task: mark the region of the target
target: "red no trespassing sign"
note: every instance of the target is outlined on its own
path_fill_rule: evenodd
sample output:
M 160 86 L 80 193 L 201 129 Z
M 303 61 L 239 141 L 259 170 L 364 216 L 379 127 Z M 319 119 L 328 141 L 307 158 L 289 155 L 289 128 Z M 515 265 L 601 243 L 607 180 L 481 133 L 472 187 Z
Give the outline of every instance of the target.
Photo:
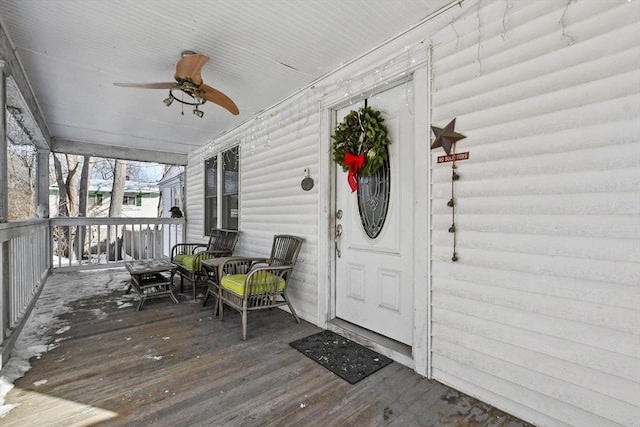
M 438 164 L 442 163 L 451 162 L 454 160 L 454 155 L 444 155 L 442 156 L 438 156 L 437 161 Z M 455 155 L 455 159 L 456 161 L 469 159 L 469 152 L 463 152 L 461 153 L 456 153 Z

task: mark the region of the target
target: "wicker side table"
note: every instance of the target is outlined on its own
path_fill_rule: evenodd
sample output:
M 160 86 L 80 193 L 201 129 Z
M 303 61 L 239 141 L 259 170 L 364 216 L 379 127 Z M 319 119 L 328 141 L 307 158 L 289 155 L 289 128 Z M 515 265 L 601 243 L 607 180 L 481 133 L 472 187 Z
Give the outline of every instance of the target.
M 130 284 L 127 293 L 133 288 L 140 297 L 137 311 L 141 310 L 145 301 L 148 299 L 167 296 L 177 305 L 178 301 L 175 297 L 172 289 L 176 266 L 168 260 L 162 259 L 154 259 L 150 260 L 140 260 L 125 262 L 125 265 L 131 276 Z

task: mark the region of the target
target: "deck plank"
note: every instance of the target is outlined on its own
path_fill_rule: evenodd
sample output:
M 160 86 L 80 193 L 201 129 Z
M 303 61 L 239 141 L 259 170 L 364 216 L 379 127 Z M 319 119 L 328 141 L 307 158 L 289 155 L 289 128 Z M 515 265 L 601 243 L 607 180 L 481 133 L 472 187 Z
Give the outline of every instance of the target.
M 123 294 L 127 283 L 110 284 L 114 289 L 100 298 L 83 298 L 70 303 L 72 310 L 61 316 L 52 328 L 58 347 L 31 361 L 32 369 L 19 379 L 6 398 L 7 404 L 20 404 L 0 421 L 3 427 L 32 426 L 250 426 L 527 426 L 522 421 L 439 383 L 419 376 L 408 368 L 394 362 L 353 386 L 289 346 L 290 342 L 321 330 L 307 322 L 295 323 L 289 314 L 278 309 L 249 313 L 248 340 L 242 342 L 240 315 L 232 310 L 225 310 L 224 322 L 213 316 L 213 304 L 203 307 L 191 299 L 189 292 L 178 295 L 181 304 L 173 304 L 166 298 L 146 301 L 143 311 L 136 312 L 134 298 Z M 100 282 L 99 272 L 95 272 L 95 281 Z

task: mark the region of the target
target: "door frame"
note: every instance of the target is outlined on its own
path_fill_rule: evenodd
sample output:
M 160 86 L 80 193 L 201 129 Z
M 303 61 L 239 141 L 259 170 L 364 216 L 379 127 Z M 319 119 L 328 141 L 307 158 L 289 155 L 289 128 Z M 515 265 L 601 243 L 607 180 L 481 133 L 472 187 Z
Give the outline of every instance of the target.
M 367 98 L 387 89 L 404 83 L 409 80 L 413 80 L 413 106 L 414 124 L 414 225 L 414 249 L 413 253 L 414 275 L 413 292 L 414 296 L 413 315 L 413 344 L 409 355 L 400 351 L 391 343 L 354 333 L 347 333 L 348 337 L 360 341 L 404 365 L 411 367 L 419 374 L 431 378 L 431 280 L 431 215 L 429 202 L 431 198 L 430 111 L 430 73 L 429 64 L 425 63 L 412 70 L 402 70 L 393 78 L 388 78 L 388 84 L 376 91 L 369 88 L 361 93 L 357 92 L 348 100 L 342 98 L 321 106 L 320 119 L 319 180 L 323 184 L 319 192 L 318 255 L 318 326 L 343 333 L 349 331 L 331 321 L 335 318 L 335 225 L 335 199 L 337 178 L 330 151 L 331 143 L 331 136 L 336 125 L 336 111 L 360 99 L 366 93 Z

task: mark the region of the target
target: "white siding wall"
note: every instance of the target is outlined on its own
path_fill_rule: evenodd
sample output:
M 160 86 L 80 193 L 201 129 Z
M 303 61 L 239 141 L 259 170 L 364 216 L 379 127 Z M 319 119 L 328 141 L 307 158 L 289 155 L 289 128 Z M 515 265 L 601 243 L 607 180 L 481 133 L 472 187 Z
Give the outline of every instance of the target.
M 303 318 L 315 320 L 317 316 L 318 271 L 318 190 L 322 184 L 317 182 L 319 143 L 319 117 L 317 105 L 303 103 L 281 111 L 289 116 L 279 121 L 277 115 L 268 121 L 269 149 L 264 148 L 265 135 L 259 138 L 252 152 L 250 143 L 244 146 L 242 152 L 241 230 L 243 234 L 242 251 L 252 254 L 267 255 L 270 249 L 274 234 L 292 234 L 305 239 L 288 291 L 290 296 L 295 302 L 294 306 Z M 309 168 L 317 183 L 311 191 L 303 191 L 300 185 L 305 168 Z
M 207 241 L 203 235 L 204 201 L 204 159 L 233 145 L 240 144 L 240 239 L 235 253 L 240 255 L 265 256 L 269 254 L 274 234 L 292 234 L 305 239 L 288 290 L 296 310 L 301 317 L 313 321 L 317 318 L 318 270 L 318 187 L 319 123 L 320 117 L 317 103 L 306 97 L 299 97 L 266 113 L 257 120 L 251 121 L 215 142 L 212 148 L 206 148 L 191 156 L 187 170 L 188 241 Z M 300 184 L 308 167 L 317 185 L 310 191 L 302 191 Z
M 468 136 L 458 144 L 458 151 L 470 151 L 470 159 L 458 163 L 461 180 L 455 183 L 459 262 L 452 263 L 451 209 L 446 204 L 451 195 L 450 164 L 434 164 L 442 149 L 432 154 L 432 377 L 540 425 L 573 425 L 577 426 L 638 425 L 640 417 L 640 48 L 640 2 L 616 0 L 542 1 L 508 1 L 465 3 L 466 14 L 433 37 L 432 122 L 441 127 L 457 116 L 456 131 Z
M 274 107 L 191 155 L 186 172 L 188 241 L 204 241 L 203 159 L 233 145 L 241 144 L 240 230 L 239 254 L 267 255 L 274 233 L 291 233 L 307 239 L 291 282 L 291 295 L 300 317 L 323 324 L 329 292 L 330 213 L 329 108 L 366 96 L 387 78 L 397 78 L 426 62 L 432 45 L 431 118 L 416 115 L 416 135 L 422 136 L 430 124 L 442 126 L 457 117 L 456 130 L 468 136 L 458 144 L 458 151 L 470 151 L 470 159 L 458 163 L 461 180 L 456 183 L 458 244 L 458 263 L 452 263 L 451 211 L 447 204 L 451 187 L 449 166 L 435 164 L 441 149 L 431 152 L 431 188 L 416 188 L 426 201 L 417 205 L 416 217 L 427 219 L 426 194 L 431 194 L 429 223 L 432 229 L 429 249 L 415 248 L 430 253 L 431 328 L 414 325 L 417 334 L 431 333 L 431 376 L 538 425 L 638 425 L 640 385 L 640 120 L 640 1 L 610 0 L 468 1 L 344 67 L 316 85 Z M 299 188 L 304 168 L 309 168 L 317 186 L 308 193 Z M 415 290 L 427 289 L 426 274 L 416 276 Z M 416 175 L 416 183 L 426 183 L 425 176 Z M 414 96 L 427 98 L 424 88 Z
M 185 193 L 186 205 L 182 215 L 185 217 L 187 227 L 186 238 L 186 242 L 198 242 L 207 243 L 208 239 L 204 234 L 204 163 L 205 157 L 202 152 L 197 152 L 190 156 L 188 164 L 185 168 Z
M 382 90 L 390 84 L 407 79 L 407 75 L 426 64 L 428 53 L 424 35 L 415 30 L 407 33 L 406 37 L 390 41 L 379 48 L 357 59 L 279 104 L 263 112 L 222 137 L 212 140 L 208 146 L 190 155 L 186 172 L 188 241 L 207 241 L 203 235 L 204 191 L 203 160 L 238 143 L 241 147 L 240 172 L 240 237 L 236 254 L 268 256 L 274 234 L 294 234 L 305 239 L 288 291 L 299 317 L 323 326 L 329 318 L 330 253 L 334 247 L 329 237 L 333 230 L 330 199 L 333 163 L 329 162 L 332 109 L 355 103 Z M 316 184 L 310 192 L 303 191 L 300 186 L 306 167 Z M 428 23 L 430 28 L 442 28 L 448 18 L 444 15 Z M 427 169 L 426 155 L 421 162 L 421 170 Z M 426 205 L 426 188 L 423 197 Z M 426 120 L 423 124 L 426 132 Z

